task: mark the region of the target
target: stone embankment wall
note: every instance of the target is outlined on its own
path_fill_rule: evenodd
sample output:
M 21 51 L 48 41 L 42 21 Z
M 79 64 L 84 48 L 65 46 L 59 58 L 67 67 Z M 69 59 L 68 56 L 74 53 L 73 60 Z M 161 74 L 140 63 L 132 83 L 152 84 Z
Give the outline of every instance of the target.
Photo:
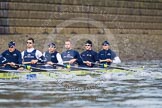
M 0 0 L 0 53 L 7 48 L 7 44 L 10 40 L 14 40 L 17 44 L 17 48 L 21 51 L 25 49 L 26 39 L 29 37 L 34 37 L 36 41 L 35 46 L 39 50 L 43 51 L 47 50 L 47 43 L 54 41 L 57 45 L 58 51 L 62 52 L 64 49 L 64 41 L 68 39 L 72 40 L 75 49 L 79 50 L 81 52 L 84 48 L 84 41 L 88 39 L 92 40 L 94 44 L 94 49 L 98 51 L 101 49 L 101 43 L 104 39 L 110 41 L 112 49 L 118 53 L 122 60 L 141 60 L 162 59 L 162 0 Z

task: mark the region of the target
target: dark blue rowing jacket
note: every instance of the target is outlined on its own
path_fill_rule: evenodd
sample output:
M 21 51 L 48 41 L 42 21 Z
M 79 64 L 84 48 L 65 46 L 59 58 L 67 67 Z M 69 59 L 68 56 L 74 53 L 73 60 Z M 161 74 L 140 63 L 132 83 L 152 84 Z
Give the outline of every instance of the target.
M 74 50 L 68 50 L 66 51 L 61 54 L 63 61 L 70 61 L 72 59 L 78 59 L 75 61 L 79 64 L 77 65 L 81 65 L 79 66 L 83 65 L 83 61 L 80 56 L 79 54 L 80 53 Z
M 7 62 L 6 58 L 1 55 L 0 56 L 0 65 L 7 63 Z
M 96 61 L 98 61 L 98 53 L 92 50 L 87 50 L 81 53 L 81 57 L 82 57 L 83 61 L 88 61 L 93 63 L 95 63 Z M 90 66 L 91 67 L 95 66 L 92 64 L 92 66 Z M 87 66 L 86 64 L 83 65 Z M 89 67 L 89 66 L 88 67 Z
M 99 60 L 111 59 L 112 60 L 116 57 L 116 53 L 110 49 L 106 50 L 101 50 L 98 55 L 99 56 Z M 103 64 L 107 64 L 110 65 L 111 63 L 106 62 L 102 62 Z
M 12 62 L 16 64 L 22 64 L 22 60 L 21 53 L 19 50 L 15 49 L 15 51 L 11 52 L 9 52 L 9 50 L 4 51 L 2 54 L 2 56 L 6 58 L 7 62 Z M 5 68 L 6 69 L 16 69 L 10 66 L 10 65 L 6 65 Z
M 57 57 L 56 56 L 58 52 L 56 51 L 53 53 L 49 53 L 49 51 L 46 51 L 45 54 L 45 62 L 46 62 L 50 61 L 54 63 L 58 63 Z

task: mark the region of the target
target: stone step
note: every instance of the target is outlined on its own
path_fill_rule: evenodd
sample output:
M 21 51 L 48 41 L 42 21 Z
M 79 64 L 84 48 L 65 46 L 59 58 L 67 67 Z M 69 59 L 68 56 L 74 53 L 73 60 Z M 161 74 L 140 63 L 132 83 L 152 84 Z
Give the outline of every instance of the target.
M 0 8 L 1 9 L 19 10 L 23 10 L 40 11 L 45 11 L 62 12 L 85 12 L 85 13 L 89 12 L 93 13 L 96 12 L 101 13 L 101 11 L 105 11 L 109 9 L 108 8 L 127 8 L 131 9 L 129 8 L 138 9 L 150 9 L 151 5 L 152 6 L 154 6 L 154 8 L 151 8 L 153 11 L 153 9 L 156 10 L 161 10 L 162 8 L 162 2 L 161 4 L 157 3 L 157 5 L 153 5 L 151 2 L 148 6 L 148 3 L 145 8 L 139 8 L 141 7 L 136 8 L 130 7 L 131 6 L 137 6 L 133 4 L 132 3 L 133 3 L 132 1 L 130 6 L 128 4 L 125 6 L 112 6 L 113 1 L 111 1 L 110 6 L 103 7 L 99 6 L 96 6 L 98 5 L 92 7 L 91 5 L 91 7 L 86 5 L 69 5 L 61 4 L 63 5 L 57 4 L 48 4 L 34 3 L 30 3 L 14 2 L 0 2 L 1 7 Z M 138 4 L 140 5 L 136 5 L 139 6 L 143 6 L 142 4 Z M 117 5 L 120 3 L 116 3 Z M 123 5 L 125 5 L 124 2 Z
M 36 3 L 49 4 L 58 4 L 73 5 L 80 5 L 95 6 L 99 6 L 104 7 L 102 6 L 109 7 L 120 7 L 127 8 L 127 7 L 132 8 L 136 8 L 140 9 L 138 8 L 155 9 L 160 9 L 162 8 L 161 5 L 162 1 L 157 0 L 151 1 L 153 0 L 137 0 L 133 1 L 125 0 L 112 0 L 114 1 L 108 0 L 81 0 L 82 1 L 78 0 L 60 0 L 62 1 L 58 0 L 10 0 L 10 2 L 17 2 L 30 3 L 34 3 L 32 4 Z
M 24 11 L 8 10 L 10 11 L 6 10 L 0 10 L 0 17 L 9 18 L 23 18 L 27 19 L 25 18 L 34 19 L 32 18 L 39 19 L 43 19 L 52 18 L 61 19 L 59 18 L 63 19 L 81 17 L 85 17 L 89 16 L 88 17 L 92 16 L 92 18 L 98 15 L 100 15 L 96 18 L 103 20 L 99 17 L 104 17 L 103 19 L 107 20 L 108 19 L 104 19 L 109 15 L 113 15 L 115 16 L 116 14 L 120 16 L 125 16 L 123 15 L 129 16 L 134 15 L 131 18 L 134 16 L 144 17 L 148 16 L 153 17 L 153 15 L 156 19 L 157 16 L 161 17 L 162 15 L 162 10 L 158 11 L 152 10 L 132 10 L 132 13 L 131 10 L 125 9 L 123 10 L 122 8 L 120 11 L 116 9 L 111 9 L 105 13 L 100 14 L 96 14 L 80 13 L 63 12 L 50 12 L 34 11 Z M 116 19 L 119 17 L 117 16 L 114 18 Z M 106 14 L 107 13 L 109 14 Z
M 162 1 L 160 0 L 133 0 L 133 2 L 141 2 L 154 3 L 161 3 Z M 119 1 L 126 1 L 130 2 L 130 0 L 116 0 Z M 131 0 L 131 2 L 132 2 L 132 1 Z
M 17 20 L 15 19 L 12 20 L 10 19 L 6 20 L 1 20 L 2 22 L 0 24 L 3 26 L 20 27 L 37 27 L 35 28 L 44 27 L 58 27 L 81 28 L 98 28 L 106 26 L 105 27 L 105 28 L 114 29 L 154 29 L 152 30 L 158 29 L 156 30 L 162 29 L 162 24 L 160 23 L 150 23 L 134 22 L 120 22 L 116 21 L 112 22 L 104 22 L 104 23 L 97 21 L 99 22 L 95 21 L 84 21 L 72 20 L 68 21 L 67 19 L 67 21 L 63 20 L 37 20 L 29 19 L 31 20 L 25 19 L 27 20 L 21 19 L 22 20 L 18 19 Z M 101 25 L 103 24 L 104 26 Z
M 31 34 L 29 33 L 35 34 L 33 33 L 40 34 L 131 34 L 129 35 L 134 34 L 143 34 L 154 35 L 152 34 L 158 35 L 162 35 L 162 30 L 157 30 L 149 29 L 145 30 L 139 29 L 108 29 L 104 28 L 106 29 L 96 28 L 56 28 L 58 29 L 54 28 L 38 27 L 0 27 L 0 32 L 3 34 Z
M 121 21 L 134 22 L 148 22 L 161 23 L 162 21 L 162 16 L 147 16 L 131 15 L 121 15 L 105 14 L 95 14 L 91 13 L 93 14 L 81 13 L 71 13 L 59 12 L 61 13 L 56 12 L 48 13 L 44 12 L 40 12 L 32 11 L 34 12 L 33 15 L 31 11 L 31 13 L 29 13 L 26 11 L 0 11 L 0 16 L 3 17 L 9 17 L 12 21 L 14 17 L 15 19 L 15 20 L 24 18 L 24 20 L 30 18 L 32 21 L 32 19 L 36 19 L 40 20 L 42 19 L 46 19 L 45 21 L 49 19 L 49 20 L 53 19 L 53 20 L 57 19 L 61 20 L 72 19 L 82 17 L 89 18 L 93 20 L 102 21 L 111 21 L 116 22 L 114 21 L 119 21 L 123 22 Z M 50 16 L 45 16 L 48 15 Z M 28 16 L 29 15 L 31 16 Z

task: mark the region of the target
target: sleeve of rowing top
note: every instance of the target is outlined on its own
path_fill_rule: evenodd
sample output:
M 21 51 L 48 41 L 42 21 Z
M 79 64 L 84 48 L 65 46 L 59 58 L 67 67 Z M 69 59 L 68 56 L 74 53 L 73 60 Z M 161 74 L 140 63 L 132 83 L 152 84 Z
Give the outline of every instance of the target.
M 83 65 L 83 61 L 79 53 L 80 52 L 75 51 L 75 57 L 77 60 L 75 61 L 79 64 L 77 65 Z
M 5 56 L 7 52 L 7 50 L 3 51 L 5 52 L 2 52 L 1 56 L 5 57 Z
M 45 61 L 45 57 L 43 55 L 41 51 L 37 50 L 36 51 L 36 57 L 38 60 L 38 62 L 44 63 Z
M 21 52 L 17 50 L 18 56 L 18 64 L 22 64 L 22 57 Z
M 43 63 L 49 62 L 48 61 L 46 57 L 46 52 L 44 52 L 43 55 Z
M 63 66 L 63 61 L 60 53 L 57 53 L 56 57 L 58 61 L 58 64 L 62 64 Z
M 46 61 L 45 57 L 42 55 L 38 60 L 38 62 L 43 63 L 47 62 Z
M 97 52 L 94 51 L 93 57 L 94 55 L 95 62 L 98 62 L 99 61 L 99 57 Z
M 6 58 L 1 55 L 0 56 L 0 64 L 4 64 L 8 62 L 7 61 Z
M 47 52 L 44 52 L 43 55 L 45 58 L 45 53 Z
M 120 63 L 121 63 L 121 61 L 119 57 L 117 56 L 113 59 L 113 63 L 117 64 Z
M 38 50 L 36 50 L 36 58 L 38 59 L 43 56 L 42 52 Z
M 25 51 L 21 52 L 22 61 L 24 58 L 24 52 Z
M 8 61 L 6 57 L 5 58 L 7 51 L 6 49 L 3 53 L 2 51 L 2 54 L 0 54 L 1 57 L 0 57 L 2 61 L 0 62 L 3 64 L 7 63 Z
M 98 59 L 101 60 L 102 60 L 106 59 L 105 53 L 102 49 L 101 51 L 99 51 L 98 55 Z
M 121 63 L 121 61 L 119 57 L 118 57 L 114 51 L 112 51 L 112 57 L 113 63 L 117 64 L 120 63 Z

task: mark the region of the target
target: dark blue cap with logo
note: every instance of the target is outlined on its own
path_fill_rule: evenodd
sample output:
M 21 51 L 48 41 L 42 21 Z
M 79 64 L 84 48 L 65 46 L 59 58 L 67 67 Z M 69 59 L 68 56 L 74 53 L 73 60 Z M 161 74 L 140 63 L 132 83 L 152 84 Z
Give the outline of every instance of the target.
M 111 44 L 107 41 L 105 41 L 101 44 L 104 45 L 109 45 Z
M 12 41 L 8 43 L 8 47 L 11 48 L 12 48 L 17 44 L 13 41 Z
M 88 44 L 92 45 L 92 41 L 91 40 L 88 40 L 84 43 L 86 44 Z
M 55 43 L 49 43 L 48 46 L 51 47 L 55 48 L 56 47 Z

